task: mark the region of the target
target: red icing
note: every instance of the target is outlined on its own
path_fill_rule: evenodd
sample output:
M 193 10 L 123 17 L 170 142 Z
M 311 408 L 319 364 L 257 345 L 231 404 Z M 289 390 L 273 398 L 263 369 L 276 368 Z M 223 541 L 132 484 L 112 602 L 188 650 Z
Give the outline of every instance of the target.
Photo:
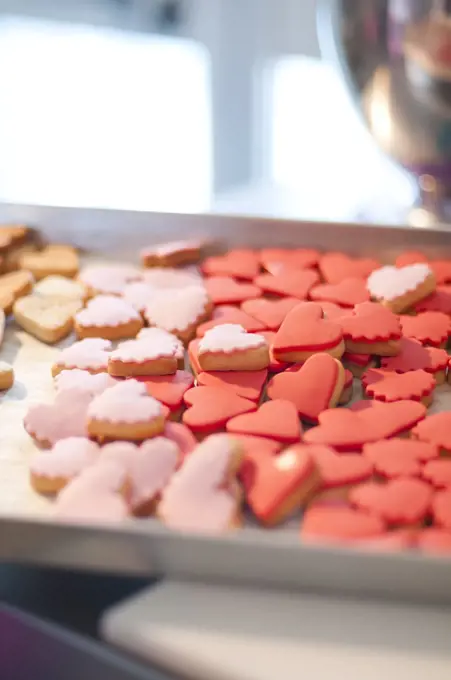
M 335 322 L 329 321 L 323 318 L 323 310 L 319 304 L 311 302 L 312 303 L 301 303 L 289 312 L 276 335 L 273 346 L 275 357 L 279 352 L 306 351 L 319 351 L 332 348 L 340 344 L 342 337 L 341 327 Z
M 397 479 L 389 481 L 385 484 L 379 484 L 375 482 L 368 482 L 358 486 L 351 490 L 349 498 L 351 503 L 359 509 L 366 511 L 380 518 L 391 525 L 405 525 L 414 524 L 424 520 L 429 511 L 432 498 L 432 488 L 420 479 L 405 479 Z
M 418 439 L 432 443 L 445 450 L 451 452 L 451 411 L 446 412 L 441 412 L 427 417 L 423 422 L 418 424 L 413 430 L 412 435 Z
M 372 358 L 370 354 L 364 354 L 345 352 L 343 356 L 343 362 L 346 362 L 358 365 L 358 366 L 363 367 L 367 366 L 371 359 Z
M 380 368 L 401 373 L 421 369 L 429 373 L 435 373 L 445 370 L 448 364 L 449 356 L 445 350 L 431 347 L 423 347 L 418 341 L 408 338 L 402 338 L 400 342 L 400 352 L 396 357 L 383 357 Z
M 211 320 L 200 325 L 197 329 L 196 334 L 198 338 L 202 338 L 208 330 L 222 324 L 236 324 L 240 325 L 248 332 L 257 332 L 266 328 L 266 326 L 251 316 L 235 306 L 227 305 L 223 305 L 215 308 Z
M 437 288 L 437 290 L 429 296 L 415 305 L 415 310 L 417 313 L 427 311 L 436 311 L 451 315 L 451 286 L 442 286 Z
M 373 466 L 370 460 L 361 456 L 353 454 L 338 454 L 331 448 L 324 446 L 308 446 L 310 454 L 318 466 L 321 479 L 321 485 L 319 491 L 340 487 L 346 485 L 359 483 L 367 480 L 371 477 L 373 470 Z
M 431 394 L 435 386 L 435 378 L 430 374 L 423 370 L 412 371 L 402 374 L 372 368 L 365 372 L 362 378 L 362 384 L 365 389 L 367 396 L 385 402 L 394 402 L 399 400 L 408 399 L 419 401 Z
M 451 459 L 443 459 L 433 460 L 427 462 L 423 469 L 422 474 L 423 478 L 438 488 L 451 488 Z
M 258 256 L 255 252 L 245 249 L 232 250 L 222 256 L 218 256 L 206 258 L 202 264 L 201 268 L 204 274 L 209 275 L 234 277 L 240 279 L 251 280 L 258 274 L 259 270 Z
M 246 491 L 253 482 L 254 476 L 255 464 L 263 457 L 271 457 L 277 455 L 282 448 L 282 444 L 273 440 L 255 436 L 234 434 L 233 439 L 238 441 L 244 452 L 238 476 Z
M 386 478 L 406 477 L 413 476 L 418 477 L 421 473 L 423 463 L 438 457 L 439 452 L 437 447 L 431 444 L 410 439 L 398 439 L 394 439 L 382 441 L 365 445 L 363 449 L 363 456 L 369 459 L 374 465 L 375 471 L 380 475 Z
M 345 506 L 321 503 L 308 508 L 304 515 L 303 521 L 301 525 L 301 538 L 307 542 L 326 541 L 352 541 L 362 539 L 368 539 L 383 535 L 385 528 L 384 522 L 379 518 Z
M 209 387 L 217 387 L 225 389 L 239 396 L 255 402 L 259 401 L 267 376 L 268 371 L 266 369 L 257 371 L 223 371 L 203 372 L 198 375 L 197 380 L 198 385 Z
M 451 321 L 448 315 L 441 312 L 430 311 L 421 313 L 416 316 L 401 316 L 400 319 L 403 335 L 407 337 L 415 339 L 423 345 L 430 345 L 438 347 L 444 343 L 446 343 L 451 332 Z
M 302 431 L 297 412 L 293 405 L 289 401 L 277 400 L 264 403 L 260 407 L 256 412 L 240 415 L 228 421 L 226 428 L 229 433 L 237 433 L 257 436 L 266 437 L 288 444 L 300 441 Z
M 319 415 L 319 426 L 311 429 L 304 434 L 304 442 L 314 444 L 325 444 L 336 448 L 342 451 L 358 451 L 367 443 L 395 436 L 409 430 L 425 416 L 426 409 L 423 404 L 412 401 L 401 401 L 388 404 L 382 403 L 373 406 L 374 402 L 367 402 L 369 406 L 361 410 L 341 409 L 329 409 Z
M 333 302 L 325 301 L 319 301 L 318 303 L 321 307 L 323 311 L 324 318 L 331 320 L 335 320 L 341 318 L 346 315 L 350 314 L 350 309 L 346 309 Z
M 302 300 L 306 299 L 311 288 L 316 284 L 319 279 L 317 271 L 305 269 L 300 271 L 292 270 L 286 270 L 275 276 L 268 274 L 264 274 L 259 276 L 254 279 L 254 283 L 262 289 L 266 293 L 289 297 L 294 297 Z
M 209 433 L 223 428 L 228 420 L 236 416 L 256 409 L 255 403 L 240 397 L 228 391 L 221 388 L 205 387 L 196 387 L 187 391 L 184 396 L 185 402 L 189 407 L 183 415 L 183 421 L 193 432 Z
M 242 305 L 242 310 L 256 319 L 262 324 L 262 328 L 266 328 L 270 330 L 278 330 L 289 311 L 299 304 L 299 299 L 289 297 L 278 300 L 268 300 L 263 298 L 245 301 Z
M 294 404 L 302 418 L 311 422 L 316 422 L 320 413 L 329 407 L 331 399 L 340 376 L 340 363 L 328 354 L 317 353 L 311 356 L 301 367 L 297 365 L 288 370 L 273 377 L 268 384 L 267 391 L 269 399 L 285 399 Z
M 362 279 L 366 279 L 370 273 L 381 266 L 380 262 L 374 259 L 368 258 L 354 259 L 340 252 L 331 252 L 322 256 L 319 264 L 319 268 L 323 278 L 328 283 L 334 284 L 351 277 Z
M 234 304 L 239 304 L 245 300 L 261 296 L 261 290 L 256 285 L 249 283 L 241 283 L 230 277 L 213 276 L 204 280 L 205 287 L 210 298 L 215 305 Z
M 172 411 L 176 410 L 183 404 L 183 397 L 186 391 L 194 386 L 194 379 L 192 374 L 186 371 L 179 370 L 175 374 L 166 376 L 146 376 L 140 379 L 145 382 L 148 394 L 164 404 Z
M 270 373 L 278 373 L 285 370 L 291 364 L 284 362 L 279 361 L 274 357 L 273 348 L 273 344 L 276 334 L 275 332 L 271 331 L 264 331 L 260 333 L 263 335 L 267 341 L 269 345 L 270 363 L 268 369 Z
M 365 302 L 356 306 L 351 314 L 342 317 L 339 322 L 342 327 L 345 340 L 351 340 L 355 343 L 384 342 L 391 340 L 399 340 L 402 334 L 401 327 L 398 318 L 390 310 L 375 302 Z
M 443 529 L 451 530 L 451 487 L 445 490 L 436 492 L 436 493 L 432 501 L 432 511 L 435 522 L 438 526 L 445 528 Z
M 335 303 L 344 307 L 353 307 L 357 304 L 362 303 L 370 299 L 369 293 L 366 287 L 366 283 L 364 279 L 356 278 L 347 278 L 335 284 L 322 284 L 315 287 L 311 290 L 309 295 L 312 300 L 319 301 L 327 301 Z
M 428 527 L 419 532 L 416 537 L 416 547 L 421 551 L 434 554 L 447 554 L 451 553 L 451 530 L 442 529 L 434 527 Z
M 395 266 L 399 268 L 419 263 L 423 263 L 427 264 L 428 260 L 426 256 L 422 253 L 418 251 L 406 251 L 397 257 L 395 261 Z
M 315 267 L 318 263 L 320 255 L 317 250 L 309 249 L 298 249 L 294 250 L 276 248 L 272 249 L 263 249 L 260 254 L 260 261 L 264 269 L 272 274 L 279 274 L 285 269 L 303 269 Z

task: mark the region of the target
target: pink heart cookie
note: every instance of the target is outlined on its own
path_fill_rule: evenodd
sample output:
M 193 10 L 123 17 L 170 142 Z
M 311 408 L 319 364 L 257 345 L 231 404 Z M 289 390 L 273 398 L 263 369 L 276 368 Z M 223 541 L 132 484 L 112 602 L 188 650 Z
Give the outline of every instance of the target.
M 108 389 L 93 399 L 88 410 L 88 431 L 91 436 L 101 439 L 140 440 L 155 437 L 163 432 L 165 423 L 165 412 L 161 403 L 147 394 L 146 384 L 131 379 L 120 383 Z
M 147 339 L 132 340 L 121 343 L 111 354 L 108 361 L 108 371 L 110 375 L 117 377 L 164 375 L 170 375 L 176 372 L 178 363 L 177 356 L 177 346 L 170 337 L 158 336 L 153 339 Z
M 97 461 L 100 450 L 97 444 L 84 437 L 71 437 L 57 442 L 50 452 L 39 453 L 32 458 L 30 465 L 30 473 L 31 485 L 37 492 L 45 494 L 54 494 L 58 492 L 72 479 L 81 473 L 84 469 Z
M 135 337 L 142 327 L 143 323 L 140 314 L 129 303 L 122 299 L 111 295 L 99 295 L 88 302 L 88 306 L 75 315 L 75 329 L 79 338 L 102 338 L 112 340 L 116 340 Z
M 367 288 L 372 298 L 380 302 L 396 313 L 401 313 L 408 309 L 433 292 L 436 286 L 434 273 L 427 264 L 418 263 L 406 267 L 398 268 L 391 266 L 386 266 L 372 272 L 367 280 Z
M 182 341 L 175 335 L 161 328 L 154 327 L 146 328 L 141 329 L 137 336 L 139 340 L 143 339 L 151 341 L 158 337 L 164 337 L 172 340 L 176 347 L 176 357 L 178 361 L 178 368 L 183 369 L 184 367 L 184 346 Z
M 144 314 L 147 305 L 152 299 L 156 293 L 156 288 L 144 281 L 137 281 L 126 284 L 122 292 L 122 297 L 137 310 L 140 314 Z
M 174 442 L 179 448 L 181 455 L 181 463 L 195 449 L 198 443 L 196 439 L 189 428 L 182 423 L 167 421 L 165 425 L 164 436 Z
M 194 337 L 197 326 L 210 316 L 212 309 L 211 301 L 204 287 L 200 285 L 195 285 L 180 289 L 160 292 L 156 294 L 146 307 L 144 315 L 150 326 L 156 326 L 176 335 L 181 340 L 186 343 Z
M 87 413 L 92 396 L 88 391 L 77 389 L 68 389 L 58 393 L 53 404 L 38 404 L 30 407 L 24 419 L 24 426 L 29 435 L 34 438 L 39 445 L 45 448 L 52 446 L 62 439 L 70 437 L 87 437 Z
M 176 472 L 163 492 L 161 501 L 158 507 L 158 514 L 164 523 L 171 528 L 183 531 L 193 531 L 205 533 L 222 533 L 239 525 L 240 521 L 239 514 L 240 499 L 235 477 L 241 461 L 241 453 L 240 448 L 232 437 L 222 434 L 218 434 L 209 437 L 200 444 L 196 448 L 185 461 L 182 467 Z
M 86 370 L 74 369 L 72 370 L 64 370 L 55 377 L 55 387 L 57 392 L 61 392 L 66 390 L 77 389 L 88 392 L 92 396 L 100 394 L 108 388 L 117 384 L 117 380 L 113 378 L 107 373 L 91 373 Z
M 235 324 L 224 324 L 210 329 L 199 342 L 198 351 L 198 360 L 203 371 L 260 370 L 267 368 L 269 364 L 269 347 L 267 341 L 262 335 L 246 332 L 242 326 Z
M 202 285 L 202 280 L 197 270 L 193 268 L 178 269 L 162 267 L 155 267 L 142 273 L 144 281 L 153 287 L 160 290 L 169 289 L 183 289 L 187 287 Z
M 111 341 L 100 338 L 87 338 L 74 343 L 70 346 L 62 350 L 52 368 L 52 374 L 54 377 L 61 371 L 66 370 L 79 369 L 88 371 L 93 374 L 108 371 L 108 359 L 112 346 Z
M 128 282 L 140 280 L 142 278 L 142 274 L 140 270 L 132 265 L 118 264 L 116 265 L 94 265 L 87 267 L 81 271 L 78 278 L 86 285 L 92 296 L 100 294 L 115 295 L 121 295 L 125 286 Z

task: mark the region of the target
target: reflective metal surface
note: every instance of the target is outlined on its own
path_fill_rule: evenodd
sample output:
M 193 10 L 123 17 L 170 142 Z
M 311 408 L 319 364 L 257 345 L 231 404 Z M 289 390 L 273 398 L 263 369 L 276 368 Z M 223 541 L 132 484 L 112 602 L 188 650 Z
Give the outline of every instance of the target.
M 451 2 L 447 0 L 324 0 L 320 3 L 318 27 L 322 52 L 338 65 L 356 105 L 360 110 L 371 134 L 385 152 L 419 178 L 419 190 L 423 205 L 423 212 L 441 213 L 446 201 L 451 195 Z

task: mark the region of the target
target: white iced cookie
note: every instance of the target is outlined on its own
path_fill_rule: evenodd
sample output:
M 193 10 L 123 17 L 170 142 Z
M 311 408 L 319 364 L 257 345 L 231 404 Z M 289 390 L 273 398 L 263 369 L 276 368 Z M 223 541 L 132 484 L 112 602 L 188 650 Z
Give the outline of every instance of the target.
M 144 315 L 150 326 L 155 326 L 176 335 L 181 340 L 186 343 L 193 338 L 198 325 L 204 321 L 210 316 L 212 308 L 211 302 L 204 287 L 199 285 L 192 285 L 184 288 L 158 292 L 147 304 Z
M 419 263 L 399 268 L 392 266 L 385 266 L 372 272 L 367 280 L 367 288 L 372 298 L 391 309 L 395 313 L 402 313 L 432 293 L 436 287 L 435 275 L 427 264 Z
M 52 365 L 52 375 L 56 376 L 60 371 L 78 369 L 88 371 L 91 373 L 98 373 L 107 372 L 108 368 L 108 358 L 113 346 L 110 341 L 100 338 L 86 338 L 76 342 L 61 351 L 56 362 Z
M 264 336 L 253 333 L 249 333 L 241 326 L 237 324 L 223 324 L 210 329 L 199 342 L 198 353 L 199 362 L 203 371 L 258 370 L 267 368 L 270 360 L 268 343 Z
M 84 300 L 87 296 L 87 288 L 80 282 L 57 275 L 52 275 L 39 280 L 34 287 L 33 292 L 35 294 L 46 296 L 58 296 L 72 300 Z

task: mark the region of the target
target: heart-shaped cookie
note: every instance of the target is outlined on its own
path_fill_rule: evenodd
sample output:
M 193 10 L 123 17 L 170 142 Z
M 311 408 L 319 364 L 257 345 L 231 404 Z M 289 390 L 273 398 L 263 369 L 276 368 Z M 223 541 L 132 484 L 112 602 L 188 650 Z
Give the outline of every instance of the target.
M 450 316 L 451 314 L 451 286 L 441 286 L 433 293 L 416 304 L 414 308 L 415 312 L 419 313 L 428 311 L 441 312 Z
M 393 439 L 367 444 L 363 447 L 363 456 L 367 458 L 373 463 L 375 471 L 378 475 L 386 479 L 401 477 L 419 477 L 424 463 L 434 460 L 439 454 L 438 447 L 432 444 L 404 438 L 395 438 Z
M 196 263 L 200 259 L 203 248 L 207 245 L 204 240 L 185 240 L 175 241 L 153 245 L 143 249 L 140 252 L 140 258 L 144 267 L 172 267 L 186 265 Z
M 299 271 L 290 269 L 287 269 L 276 275 L 266 274 L 259 275 L 254 279 L 254 283 L 266 293 L 283 297 L 293 297 L 302 300 L 306 300 L 311 289 L 320 280 L 317 271 L 308 269 Z
M 267 394 L 270 399 L 282 399 L 287 400 L 294 404 L 301 418 L 309 422 L 317 422 L 319 414 L 326 409 L 336 406 L 344 388 L 345 378 L 344 370 L 340 362 L 328 354 L 319 353 L 310 357 L 302 367 L 295 366 L 288 370 L 273 377 L 268 383 Z
M 111 376 L 118 377 L 164 375 L 172 375 L 177 371 L 178 360 L 176 354 L 177 346 L 169 337 L 159 336 L 151 340 L 141 339 L 130 340 L 120 343 L 116 349 L 108 356 L 108 371 Z
M 69 278 L 73 278 L 79 272 L 79 258 L 75 248 L 66 245 L 50 244 L 40 251 L 34 252 L 25 252 L 19 258 L 19 268 L 26 270 L 31 272 L 37 281 L 51 275 L 59 275 Z
M 440 554 L 447 554 L 451 553 L 451 530 L 442 529 L 434 527 L 427 527 L 418 532 L 415 542 L 415 547 L 421 551 L 428 553 L 439 555 Z
M 408 251 L 398 256 L 395 262 L 397 268 L 399 268 L 418 263 L 425 263 L 431 268 L 435 275 L 436 280 L 438 285 L 451 282 L 451 260 L 429 260 L 423 253 L 416 251 Z
M 66 298 L 29 295 L 16 300 L 13 306 L 13 312 L 17 324 L 30 334 L 45 343 L 54 344 L 68 335 L 72 330 L 74 323 L 74 317 L 82 305 L 81 300 L 70 300 Z
M 301 539 L 306 542 L 350 542 L 365 539 L 370 539 L 383 535 L 385 528 L 385 523 L 378 517 L 344 506 L 337 506 L 333 504 L 319 503 L 308 508 L 304 514 L 301 526 Z
M 287 297 L 280 300 L 269 300 L 263 298 L 245 301 L 241 307 L 242 310 L 256 319 L 261 323 L 262 327 L 271 330 L 278 330 L 286 316 L 299 302 L 297 298 Z
M 376 482 L 368 482 L 355 487 L 350 493 L 349 497 L 351 504 L 358 508 L 378 517 L 392 526 L 416 525 L 425 519 L 430 509 L 432 498 L 432 488 L 426 483 L 418 479 L 407 478 L 391 480 L 384 484 L 380 484 Z
M 92 265 L 85 268 L 81 271 L 78 278 L 87 288 L 91 296 L 100 295 L 121 295 L 127 283 L 134 281 L 138 281 L 142 279 L 142 272 L 136 267 L 132 265 L 120 264 L 108 264 L 106 265 Z
M 57 296 L 70 299 L 71 300 L 86 300 L 88 295 L 87 290 L 82 282 L 70 279 L 60 275 L 51 275 L 40 280 L 33 288 L 33 294 L 47 296 Z
M 451 488 L 451 460 L 442 458 L 435 460 L 429 460 L 424 466 L 422 472 L 423 478 L 437 488 Z M 426 445 L 425 443 L 421 442 L 421 444 Z
M 354 377 L 359 378 L 362 376 L 365 371 L 375 366 L 375 361 L 370 354 L 366 354 L 347 352 L 345 352 L 342 358 L 343 364 L 346 368 L 350 370 Z
M 364 280 L 376 269 L 380 266 L 380 262 L 371 258 L 352 258 L 340 252 L 329 252 L 322 256 L 319 263 L 319 269 L 323 279 L 330 284 L 336 284 L 348 278 L 356 278 Z
M 97 461 L 100 453 L 100 449 L 97 444 L 84 437 L 71 437 L 60 440 L 55 444 L 50 452 L 39 453 L 32 458 L 30 465 L 30 479 L 31 485 L 38 493 L 49 494 L 54 494 L 58 492 L 72 479 L 79 475 L 83 470 Z
M 262 293 L 260 288 L 255 284 L 239 282 L 230 277 L 220 276 L 209 277 L 205 281 L 205 286 L 209 296 L 214 305 L 239 304 L 248 299 L 260 297 Z
M 232 371 L 228 372 L 224 371 L 210 372 L 202 372 L 197 377 L 197 384 L 201 386 L 222 388 L 228 390 L 237 395 L 255 402 L 259 402 L 266 379 L 268 371 L 264 369 L 260 371 Z
M 445 490 L 436 492 L 432 501 L 432 512 L 435 524 L 447 530 L 451 530 L 451 489 L 449 488 Z
M 55 386 L 57 393 L 66 390 L 77 389 L 85 391 L 94 396 L 101 393 L 106 389 L 115 385 L 117 381 L 106 373 L 92 373 L 86 370 L 73 369 L 71 370 L 63 370 L 56 375 L 55 380 Z
M 204 287 L 196 284 L 182 289 L 160 291 L 149 301 L 144 313 L 145 318 L 149 324 L 165 330 L 175 335 L 181 340 L 186 343 L 194 337 L 197 326 L 210 316 L 212 309 L 211 302 Z
M 394 402 L 407 399 L 416 401 L 420 401 L 427 406 L 432 402 L 434 388 L 436 383 L 433 375 L 423 370 L 412 371 L 402 374 L 372 368 L 365 372 L 362 377 L 362 382 L 365 392 L 368 397 L 384 402 Z
M 287 315 L 276 335 L 273 346 L 274 356 L 279 360 L 296 363 L 301 363 L 313 354 L 320 352 L 326 352 L 339 359 L 344 351 L 344 345 L 341 327 L 338 323 L 323 319 L 323 310 L 319 304 L 311 302 L 309 303 L 301 303 L 291 310 Z
M 122 293 L 122 297 L 138 311 L 143 316 L 147 306 L 152 301 L 153 297 L 157 294 L 157 290 L 149 283 L 142 281 L 133 281 L 135 282 L 126 283 L 123 288 Z
M 408 338 L 402 338 L 400 342 L 400 350 L 397 356 L 383 358 L 381 364 L 381 369 L 403 373 L 421 369 L 433 375 L 438 385 L 442 384 L 445 380 L 445 372 L 449 361 L 449 357 L 446 351 L 442 349 L 422 346 L 418 341 Z
M 108 371 L 108 359 L 113 346 L 109 340 L 98 338 L 87 338 L 76 342 L 61 351 L 52 367 L 52 374 L 54 377 L 62 371 L 77 369 L 88 371 L 93 374 Z
M 325 301 L 334 303 L 346 308 L 351 307 L 355 305 L 369 300 L 369 295 L 364 279 L 356 278 L 347 278 L 335 284 L 321 284 L 316 286 L 310 291 L 309 296 L 311 300 L 319 302 Z
M 177 446 L 180 452 L 180 464 L 182 464 L 185 458 L 194 450 L 198 443 L 191 431 L 187 426 L 182 423 L 167 421 L 165 425 L 164 433 L 164 437 L 174 442 Z
M 180 469 L 174 475 L 162 493 L 162 498 L 158 508 L 158 515 L 166 525 L 177 530 L 210 533 L 221 533 L 239 526 L 240 522 L 240 501 L 235 479 L 241 460 L 241 451 L 239 445 L 230 436 L 221 434 L 209 437 L 203 442 L 188 456 Z
M 426 409 L 423 404 L 412 401 L 401 401 L 388 404 L 384 403 L 368 402 L 368 407 L 357 411 L 349 409 L 331 409 L 322 412 L 319 417 L 319 426 L 311 429 L 304 434 L 304 442 L 311 444 L 324 444 L 335 448 L 341 451 L 360 451 L 365 444 L 383 439 L 390 438 L 410 430 L 421 420 L 425 417 Z
M 367 481 L 372 477 L 373 471 L 373 466 L 370 460 L 354 454 L 336 454 L 334 450 L 325 446 L 310 446 L 308 449 L 318 468 L 321 481 L 315 497 L 315 501 L 329 499 L 346 499 L 353 485 Z
M 141 330 L 143 323 L 140 315 L 131 305 L 121 298 L 111 295 L 99 295 L 89 301 L 86 307 L 75 315 L 75 329 L 79 338 L 83 339 L 92 337 L 113 340 L 132 338 Z
M 265 325 L 244 311 L 235 306 L 227 305 L 223 305 L 215 308 L 212 315 L 212 319 L 198 326 L 196 333 L 197 337 L 202 338 L 207 331 L 219 325 L 228 324 L 237 324 L 241 326 L 248 332 L 258 332 L 265 329 Z
M 439 447 L 444 455 L 451 455 L 451 411 L 444 411 L 439 413 L 429 416 L 415 427 L 412 432 L 412 436 L 420 440 L 432 443 Z
M 179 369 L 174 375 L 162 376 L 146 376 L 145 382 L 148 393 L 153 397 L 168 407 L 173 415 L 179 414 L 181 408 L 183 404 L 183 397 L 186 392 L 194 386 L 194 379 L 191 373 Z
M 0 276 L 0 306 L 6 315 L 12 312 L 14 302 L 21 297 L 30 294 L 33 288 L 34 278 L 30 271 L 14 271 Z
M 259 521 L 268 526 L 272 526 L 283 521 L 296 510 L 304 506 L 317 488 L 319 480 L 317 470 L 307 447 L 299 446 L 292 446 L 277 456 L 263 456 L 254 460 L 252 475 L 247 476 L 246 500 L 252 511 Z
M 430 345 L 436 347 L 441 347 L 446 346 L 451 332 L 451 320 L 449 316 L 441 312 L 436 312 L 431 311 L 419 313 L 417 316 L 401 316 L 400 319 L 403 335 L 416 340 L 423 345 Z
M 54 403 L 50 404 L 37 404 L 30 407 L 24 418 L 24 426 L 29 435 L 35 439 L 38 444 L 44 448 L 48 448 L 56 444 L 59 440 L 71 437 L 87 437 L 87 413 L 92 397 L 92 393 L 78 389 L 68 389 L 60 392 L 56 395 Z
M 400 268 L 386 266 L 376 270 L 369 275 L 367 282 L 367 287 L 371 297 L 390 309 L 395 313 L 401 313 L 413 306 L 421 300 L 431 294 L 437 288 L 434 274 L 428 265 L 419 263 Z
M 293 269 L 297 270 L 302 269 L 313 268 L 317 266 L 320 256 L 319 251 L 312 249 L 293 249 L 295 250 L 276 248 L 268 248 L 260 251 L 260 262 L 263 268 L 269 273 L 275 275 L 279 274 L 284 270 L 289 269 Z
M 267 341 L 262 335 L 246 332 L 244 328 L 236 324 L 223 324 L 209 330 L 200 341 L 197 350 L 199 364 L 203 371 L 252 371 L 266 369 L 269 364 L 269 349 Z
M 269 358 L 270 362 L 268 368 L 269 373 L 274 374 L 283 371 L 291 365 L 287 362 L 280 361 L 275 358 L 273 350 L 273 345 L 276 334 L 274 331 L 261 331 L 260 333 L 266 340 L 268 344 L 269 348 Z
M 346 351 L 359 354 L 372 354 L 380 356 L 392 356 L 398 354 L 400 350 L 400 341 L 402 334 L 401 326 L 397 316 L 388 309 L 377 303 L 367 302 L 355 306 L 353 312 L 341 317 L 338 321 L 342 328 Z
M 196 387 L 187 391 L 184 396 L 184 401 L 189 407 L 183 415 L 183 423 L 189 427 L 193 432 L 202 435 L 212 433 L 224 428 L 228 420 L 238 415 L 256 410 L 256 403 L 238 396 L 222 388 L 206 387 Z
M 258 254 L 251 250 L 243 249 L 235 249 L 221 256 L 215 256 L 206 258 L 202 264 L 201 268 L 204 274 L 208 276 L 225 276 L 239 279 L 252 281 L 259 272 L 259 261 Z
M 163 267 L 153 267 L 142 272 L 142 280 L 156 289 L 163 290 L 168 290 L 181 289 L 193 286 L 202 286 L 203 282 L 199 272 L 196 268 L 191 268 L 178 269 Z
M 300 441 L 302 432 L 296 408 L 294 408 L 291 402 L 279 399 L 262 404 L 256 412 L 243 414 L 233 418 L 227 422 L 226 428 L 228 432 L 233 433 L 265 437 L 288 444 L 295 443 Z
M 240 445 L 243 451 L 242 459 L 238 475 L 240 481 L 243 485 L 245 491 L 249 489 L 253 482 L 255 474 L 255 463 L 259 461 L 262 457 L 272 457 L 278 454 L 282 448 L 283 444 L 274 440 L 258 436 L 233 434 L 233 437 Z
M 183 370 L 184 366 L 184 354 L 185 352 L 183 342 L 175 335 L 163 329 L 155 327 L 147 328 L 148 327 L 141 329 L 136 337 L 140 340 L 143 339 L 151 341 L 158 337 L 163 337 L 171 340 L 176 347 L 176 355 L 178 362 L 178 367 Z

